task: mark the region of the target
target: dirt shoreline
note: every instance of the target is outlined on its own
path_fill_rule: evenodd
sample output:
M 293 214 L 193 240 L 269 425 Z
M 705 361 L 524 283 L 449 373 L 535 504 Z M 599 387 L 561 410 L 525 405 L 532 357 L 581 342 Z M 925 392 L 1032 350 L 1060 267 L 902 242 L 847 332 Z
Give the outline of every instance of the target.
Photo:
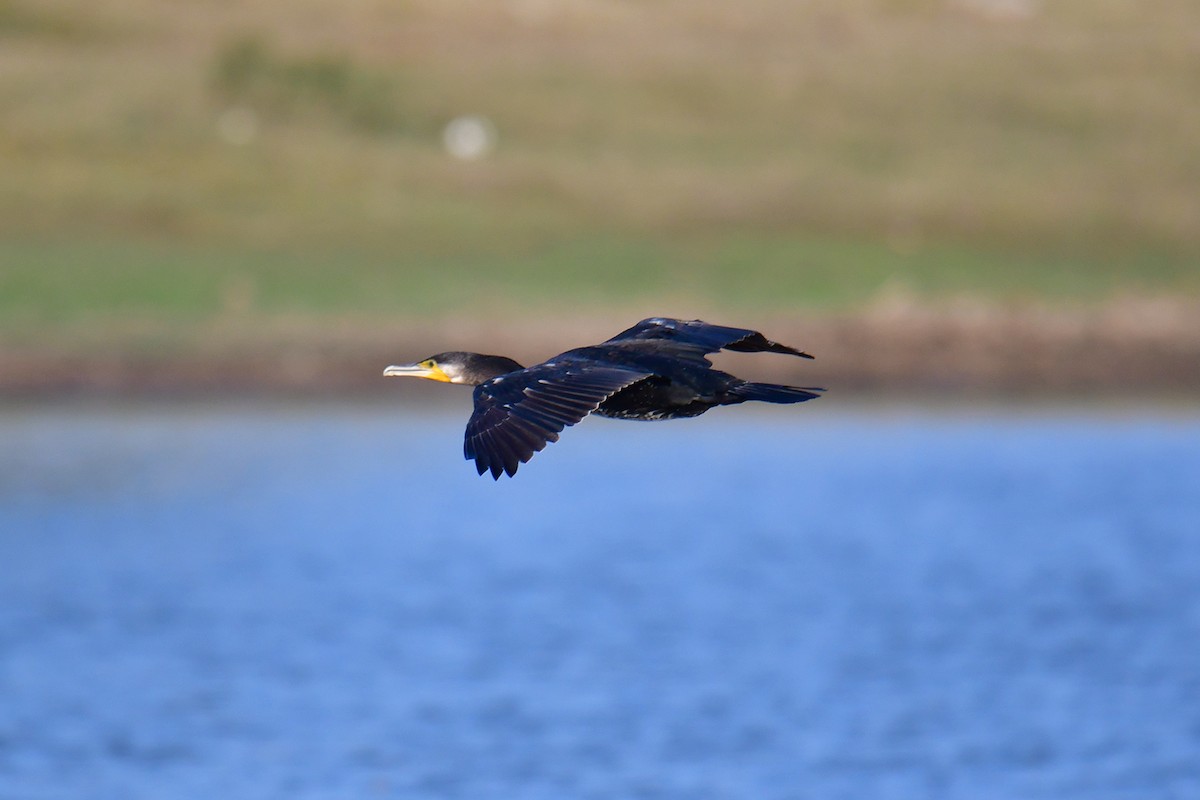
M 898 297 L 883 299 L 861 312 L 752 321 L 773 338 L 802 347 L 818 357 L 811 363 L 769 356 L 721 355 L 717 363 L 743 376 L 862 394 L 929 393 L 950 396 L 1038 396 L 1083 398 L 1153 396 L 1200 397 L 1200 300 L 1144 299 L 1069 310 L 1027 306 L 1004 307 L 963 300 L 931 308 Z M 225 319 L 172 338 L 153 328 L 111 333 L 91 341 L 77 335 L 46 340 L 0 343 L 0 398 L 284 395 L 299 398 L 409 391 L 381 378 L 382 366 L 454 348 L 505 353 L 529 364 L 567 348 L 602 340 L 633 320 L 626 314 L 575 319 L 445 320 L 374 325 L 346 322 L 280 321 L 267 325 Z M 745 314 L 707 315 L 710 319 L 746 324 Z

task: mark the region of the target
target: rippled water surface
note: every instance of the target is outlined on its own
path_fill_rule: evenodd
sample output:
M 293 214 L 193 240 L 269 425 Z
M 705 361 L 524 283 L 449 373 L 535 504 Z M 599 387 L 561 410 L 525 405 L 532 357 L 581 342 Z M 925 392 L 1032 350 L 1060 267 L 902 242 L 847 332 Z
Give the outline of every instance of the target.
M 840 411 L 829 397 L 808 408 L 718 411 L 700 420 L 653 424 L 587 420 L 507 482 L 478 479 L 460 454 L 465 402 L 452 414 L 422 414 L 370 407 L 57 409 L 0 411 L 0 798 L 502 798 L 649 798 L 767 800 L 801 798 L 1200 798 L 1200 417 L 1152 413 Z

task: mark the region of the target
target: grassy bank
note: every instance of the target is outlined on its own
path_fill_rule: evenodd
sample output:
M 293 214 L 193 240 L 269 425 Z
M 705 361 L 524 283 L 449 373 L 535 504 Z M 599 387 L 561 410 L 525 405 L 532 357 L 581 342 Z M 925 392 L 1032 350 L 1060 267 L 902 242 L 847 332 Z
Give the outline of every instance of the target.
M 932 300 L 977 292 L 997 300 L 1100 302 L 1119 292 L 1153 295 L 1179 291 L 1200 294 L 1200 271 L 1179 259 L 1144 253 L 1104 257 L 997 252 L 941 244 L 903 253 L 885 244 L 848 239 L 782 236 L 702 236 L 682 241 L 613 236 L 581 238 L 516 252 L 448 254 L 311 251 L 292 254 L 212 246 L 122 241 L 0 242 L 0 332 L 118 318 L 194 322 L 227 316 L 345 317 L 431 317 L 482 313 L 556 316 L 583 308 L 599 313 L 643 306 L 701 311 L 779 315 L 792 311 L 838 311 L 862 306 L 884 295 L 900 292 Z
M 644 312 L 765 318 L 851 314 L 896 295 L 935 307 L 965 295 L 989 304 L 1102 308 L 1125 297 L 1200 297 L 1200 70 L 1193 31 L 1200 29 L 1200 7 L 1190 0 L 1022 2 L 975 0 L 764 0 L 746 5 L 700 0 L 647 3 L 440 0 L 167 4 L 141 0 L 96 5 L 75 0 L 0 0 L 0 344 L 20 356 L 38 343 L 122 348 L 157 340 L 187 351 L 215 327 L 239 331 L 251 345 L 265 329 L 381 324 L 398 319 L 429 325 L 448 319 L 627 318 Z M 441 139 L 445 123 L 462 114 L 483 114 L 498 132 L 493 151 L 475 161 L 450 157 Z

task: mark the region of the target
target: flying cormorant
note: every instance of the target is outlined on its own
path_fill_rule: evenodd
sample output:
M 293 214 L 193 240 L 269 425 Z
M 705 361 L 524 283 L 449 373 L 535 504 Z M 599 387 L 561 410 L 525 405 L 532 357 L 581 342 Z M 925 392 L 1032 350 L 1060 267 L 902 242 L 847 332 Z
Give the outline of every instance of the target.
M 620 419 L 653 420 L 698 416 L 714 406 L 756 401 L 785 404 L 805 402 L 824 389 L 749 382 L 713 368 L 705 355 L 722 350 L 741 352 L 772 352 L 812 359 L 808 353 L 771 341 L 756 331 L 667 318 L 649 318 L 600 344 L 573 349 L 528 368 L 507 357 L 455 351 L 436 354 L 416 363 L 386 367 L 383 376 L 410 376 L 474 386 L 474 411 L 465 428 L 465 458 L 473 460 L 480 476 L 489 471 L 496 480 L 503 472 L 510 476 L 549 442 L 557 441 L 563 428 L 575 424 L 591 413 Z

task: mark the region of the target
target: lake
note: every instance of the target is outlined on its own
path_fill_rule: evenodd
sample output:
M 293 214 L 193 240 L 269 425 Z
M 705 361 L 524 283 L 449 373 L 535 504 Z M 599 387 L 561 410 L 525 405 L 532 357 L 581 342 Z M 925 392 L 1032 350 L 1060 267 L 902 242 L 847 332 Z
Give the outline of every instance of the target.
M 826 800 L 841 798 L 1200 798 L 1200 414 L 1195 411 L 842 407 L 833 395 L 799 408 L 720 409 L 700 419 L 661 423 L 585 420 L 508 480 L 479 479 L 460 453 L 467 397 L 449 397 L 441 411 L 363 405 L 60 405 L 0 410 L 0 798 L 16 800 L 271 798 Z

